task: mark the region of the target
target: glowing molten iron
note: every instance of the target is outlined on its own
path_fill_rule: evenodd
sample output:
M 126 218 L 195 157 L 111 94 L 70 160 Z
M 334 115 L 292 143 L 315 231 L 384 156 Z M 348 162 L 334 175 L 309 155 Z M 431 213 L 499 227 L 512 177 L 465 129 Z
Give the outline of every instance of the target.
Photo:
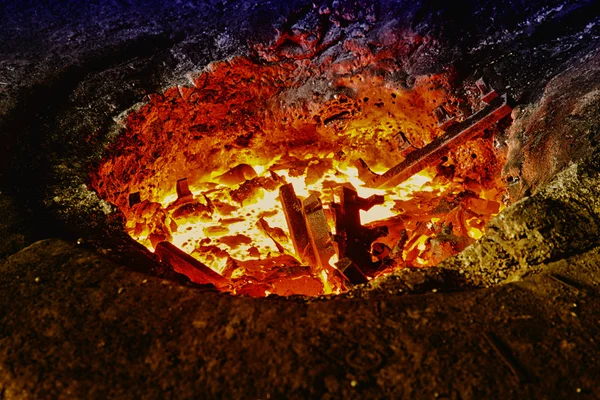
M 160 241 L 169 241 L 232 282 L 223 290 L 262 297 L 270 293 L 315 295 L 341 292 L 349 286 L 333 268 L 303 267 L 294 251 L 279 196 L 279 186 L 291 182 L 299 198 L 318 193 L 333 231 L 330 203 L 335 201 L 339 186 L 352 186 L 360 196 L 385 195 L 385 203 L 362 213 L 362 224 L 387 225 L 390 235 L 377 240 L 377 252 L 383 267 L 369 279 L 405 266 L 431 266 L 460 251 L 480 237 L 487 221 L 500 209 L 499 161 L 488 138 L 473 140 L 448 155 L 443 164 L 425 170 L 392 190 L 365 189 L 353 162 L 362 157 L 377 173 L 393 166 L 414 148 L 419 148 L 440 134 L 431 111 L 443 102 L 448 110 L 456 111 L 458 102 L 449 95 L 446 75 L 420 77 L 409 84 L 392 79 L 395 66 L 368 66 L 373 60 L 363 60 L 364 67 L 352 65 L 353 73 L 300 60 L 273 64 L 253 62 L 243 57 L 216 64 L 192 80 L 195 87 L 173 87 L 161 95 L 152 95 L 149 102 L 128 116 L 126 129 L 92 177 L 94 186 L 100 195 L 119 207 L 126 218 L 126 230 L 133 238 L 152 250 Z M 177 199 L 175 182 L 186 177 L 193 195 Z M 127 196 L 139 191 L 141 202 L 130 207 Z

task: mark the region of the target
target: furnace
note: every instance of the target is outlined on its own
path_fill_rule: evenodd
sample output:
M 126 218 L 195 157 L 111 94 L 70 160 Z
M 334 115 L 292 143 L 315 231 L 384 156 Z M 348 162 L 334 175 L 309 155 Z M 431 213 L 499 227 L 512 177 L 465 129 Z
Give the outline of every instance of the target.
M 465 2 L 363 0 L 219 1 L 6 1 L 0 4 L 0 380 L 0 399 L 55 398 L 141 398 L 360 399 L 599 398 L 600 222 L 600 22 L 596 2 L 588 0 L 477 1 Z
M 101 197 L 118 206 L 126 218 L 126 232 L 159 256 L 165 251 L 161 243 L 171 243 L 193 257 L 186 270 L 204 271 L 191 277 L 179 267 L 174 268 L 200 284 L 217 283 L 205 276 L 221 275 L 219 288 L 233 293 L 257 296 L 302 294 L 307 295 L 340 294 L 351 287 L 402 268 L 432 266 L 457 253 L 483 235 L 486 223 L 505 206 L 501 170 L 506 154 L 493 146 L 504 136 L 512 108 L 506 95 L 501 96 L 481 79 L 471 83 L 470 91 L 480 93 L 470 101 L 451 94 L 451 73 L 412 78 L 410 87 L 395 78 L 401 66 L 388 61 L 401 58 L 415 42 L 414 35 L 409 35 L 386 47 L 375 40 L 377 50 L 349 51 L 356 58 L 340 73 L 336 62 L 309 58 L 273 63 L 266 54 L 256 62 L 243 57 L 212 64 L 204 72 L 189 74 L 191 83 L 166 90 L 164 94 L 150 96 L 149 102 L 122 119 L 123 132 L 113 143 L 91 179 Z M 277 55 L 276 46 L 268 50 Z

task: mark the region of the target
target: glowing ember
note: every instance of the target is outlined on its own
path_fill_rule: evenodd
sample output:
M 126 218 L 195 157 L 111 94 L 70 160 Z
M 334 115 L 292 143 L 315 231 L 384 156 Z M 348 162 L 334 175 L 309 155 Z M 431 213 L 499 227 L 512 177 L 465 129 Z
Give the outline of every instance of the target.
M 371 227 L 386 226 L 389 234 L 376 240 L 371 253 L 379 268 L 370 278 L 407 266 L 431 266 L 458 252 L 482 236 L 486 222 L 500 210 L 501 187 L 498 180 L 500 163 L 488 138 L 473 140 L 449 154 L 441 165 L 424 170 L 393 189 L 366 189 L 354 164 L 361 157 L 377 172 L 382 172 L 440 134 L 431 112 L 444 98 L 447 108 L 455 112 L 457 103 L 448 93 L 446 75 L 419 77 L 410 89 L 389 80 L 378 68 L 340 76 L 322 73 L 305 61 L 283 61 L 277 65 L 256 63 L 239 58 L 214 65 L 194 80 L 194 87 L 178 87 L 151 97 L 150 102 L 128 116 L 127 128 L 93 175 L 93 185 L 101 196 L 118 206 L 126 217 L 126 232 L 151 250 L 164 240 L 172 243 L 232 282 L 224 290 L 256 296 L 301 294 L 312 295 L 339 293 L 350 285 L 335 267 L 336 255 L 323 266 L 303 265 L 294 248 L 279 195 L 279 187 L 290 182 L 300 200 L 315 193 L 320 199 L 331 231 L 336 231 L 331 203 L 339 202 L 338 193 L 342 186 L 354 188 L 360 197 L 384 195 L 384 202 L 361 214 L 362 223 Z M 141 201 L 131 206 L 128 202 L 129 195 L 138 191 Z

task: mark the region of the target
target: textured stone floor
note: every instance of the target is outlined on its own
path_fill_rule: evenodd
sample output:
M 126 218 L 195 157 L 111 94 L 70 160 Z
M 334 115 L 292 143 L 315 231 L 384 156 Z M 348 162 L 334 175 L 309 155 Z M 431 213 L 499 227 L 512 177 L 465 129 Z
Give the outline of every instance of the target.
M 0 391 L 5 398 L 339 398 L 597 398 L 600 369 L 598 334 L 599 328 L 600 249 L 544 266 L 543 271 L 530 279 L 493 288 L 455 293 L 430 293 L 419 295 L 384 294 L 364 299 L 239 298 L 176 285 L 171 282 L 131 272 L 69 242 L 51 239 L 38 242 L 10 257 L 0 268 Z

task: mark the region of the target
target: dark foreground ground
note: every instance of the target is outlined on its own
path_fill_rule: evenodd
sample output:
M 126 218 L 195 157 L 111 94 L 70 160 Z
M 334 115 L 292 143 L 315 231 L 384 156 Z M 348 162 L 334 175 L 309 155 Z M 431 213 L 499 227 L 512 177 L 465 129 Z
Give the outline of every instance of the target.
M 0 206 L 0 399 L 43 398 L 492 398 L 599 398 L 600 355 L 600 168 L 598 153 L 600 98 L 597 13 L 593 2 L 466 2 L 450 7 L 427 1 L 412 4 L 353 2 L 340 4 L 373 25 L 399 21 L 402 26 L 439 39 L 437 46 L 418 52 L 405 64 L 412 74 L 429 73 L 452 64 L 468 78 L 486 73 L 521 103 L 508 137 L 510 160 L 504 174 L 517 178 L 509 189 L 516 198 L 528 195 L 491 222 L 488 236 L 436 269 L 405 271 L 340 297 L 318 299 L 233 297 L 139 272 L 153 260 L 119 235 L 117 216 L 85 187 L 88 164 L 98 159 L 115 115 L 211 61 L 248 51 L 247 42 L 267 42 L 291 15 L 302 22 L 313 8 L 297 3 L 260 2 L 154 3 L 127 2 L 69 3 L 8 2 L 0 5 L 0 133 L 2 140 Z M 374 3 L 375 20 L 365 11 Z
M 130 272 L 68 242 L 52 239 L 37 243 L 13 256 L 1 268 L 0 382 L 4 398 L 380 398 L 598 398 L 599 346 L 598 296 L 600 251 L 596 250 L 540 267 L 543 272 L 526 280 L 488 289 L 460 293 L 409 295 L 384 294 L 377 297 L 327 300 L 239 298 L 204 292 Z

